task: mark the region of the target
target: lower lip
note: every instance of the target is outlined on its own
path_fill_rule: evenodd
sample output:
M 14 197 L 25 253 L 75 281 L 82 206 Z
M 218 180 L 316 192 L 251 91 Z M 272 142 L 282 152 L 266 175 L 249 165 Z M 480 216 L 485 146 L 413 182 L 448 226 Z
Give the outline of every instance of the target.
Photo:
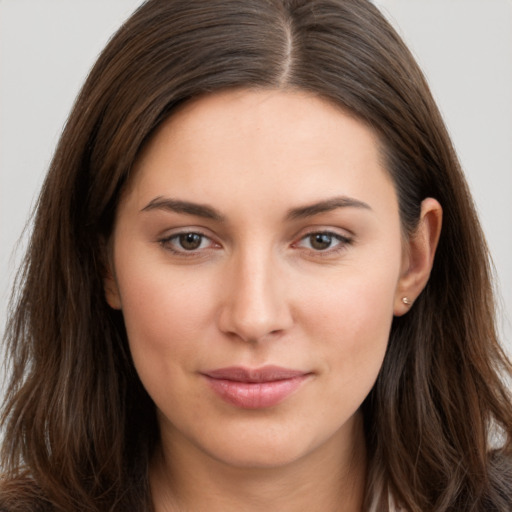
M 208 382 L 213 391 L 225 401 L 237 407 L 247 409 L 259 409 L 268 408 L 276 405 L 283 401 L 297 390 L 307 378 L 308 374 L 295 377 L 276 381 L 250 383 L 221 379 L 216 379 L 206 376 Z

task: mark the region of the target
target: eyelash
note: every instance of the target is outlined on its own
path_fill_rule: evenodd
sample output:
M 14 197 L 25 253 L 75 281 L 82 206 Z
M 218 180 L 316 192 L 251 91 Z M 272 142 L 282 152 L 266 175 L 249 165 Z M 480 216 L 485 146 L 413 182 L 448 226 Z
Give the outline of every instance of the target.
M 352 238 L 342 235 L 338 233 L 326 230 L 319 230 L 307 233 L 299 239 L 299 241 L 293 244 L 294 247 L 298 247 L 301 242 L 308 240 L 315 236 L 324 236 L 328 237 L 333 241 L 337 241 L 338 243 L 323 250 L 316 250 L 312 248 L 303 248 L 307 251 L 314 254 L 315 256 L 326 257 L 335 255 L 344 250 L 353 242 Z
M 188 250 L 184 248 L 176 249 L 173 245 L 173 241 L 179 242 L 180 237 L 183 237 L 189 235 L 201 237 L 201 241 L 200 244 L 202 245 L 203 241 L 210 240 L 211 243 L 220 247 L 220 245 L 216 243 L 209 237 L 203 233 L 196 231 L 183 231 L 161 239 L 158 241 L 163 248 L 178 256 L 183 257 L 197 257 L 200 255 L 199 251 L 211 249 L 213 247 L 205 248 L 200 247 L 196 249 Z
M 352 244 L 353 240 L 338 233 L 326 230 L 318 230 L 307 233 L 301 237 L 298 241 L 293 243 L 292 247 L 307 251 L 316 256 L 324 257 L 334 255 L 346 249 L 348 245 Z M 221 247 L 208 236 L 203 233 L 196 231 L 183 231 L 158 240 L 159 244 L 165 249 L 178 256 L 183 257 L 198 257 L 202 251 Z M 190 235 L 200 237 L 200 246 L 206 240 L 210 240 L 210 243 L 218 247 L 209 247 L 203 248 L 199 247 L 195 249 L 188 250 L 184 248 L 176 249 L 173 245 L 173 241 L 179 243 L 179 238 Z M 333 247 L 329 246 L 324 250 L 300 247 L 301 242 L 310 239 L 315 236 L 324 236 L 328 237 L 333 241 L 339 242 Z

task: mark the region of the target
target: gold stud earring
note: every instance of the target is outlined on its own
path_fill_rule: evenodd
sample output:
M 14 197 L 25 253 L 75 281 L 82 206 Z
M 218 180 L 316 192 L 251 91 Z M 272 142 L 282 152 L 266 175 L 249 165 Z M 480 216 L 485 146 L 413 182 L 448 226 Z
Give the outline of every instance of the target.
M 411 306 L 412 305 L 412 301 L 409 300 L 408 297 L 404 297 L 401 299 L 404 304 L 408 306 Z

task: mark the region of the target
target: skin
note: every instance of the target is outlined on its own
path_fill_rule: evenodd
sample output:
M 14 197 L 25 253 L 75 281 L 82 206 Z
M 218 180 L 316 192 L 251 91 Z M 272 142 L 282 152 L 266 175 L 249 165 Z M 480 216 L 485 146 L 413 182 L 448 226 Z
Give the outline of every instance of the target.
M 156 405 L 161 432 L 161 445 L 151 468 L 151 485 L 156 512 L 181 510 L 200 511 L 361 511 L 366 467 L 360 405 L 373 386 L 384 357 L 393 316 L 406 314 L 410 307 L 401 300 L 406 295 L 412 303 L 427 282 L 441 225 L 441 208 L 433 198 L 424 200 L 418 232 L 408 240 L 403 240 L 394 185 L 381 162 L 378 139 L 370 129 L 332 104 L 304 92 L 241 90 L 210 95 L 191 102 L 165 122 L 143 152 L 118 209 L 111 245 L 111 270 L 105 281 L 106 299 L 112 307 L 123 311 L 130 347 L 139 376 Z M 202 372 L 232 365 L 255 369 L 269 364 L 301 370 L 309 375 L 296 391 L 276 406 L 246 410 L 223 401 L 207 384 Z M 203 211 L 164 203 L 169 199 L 205 205 L 216 213 L 208 218 Z M 186 233 L 198 233 L 199 246 L 187 245 Z M 320 244 L 311 234 L 324 233 Z M 323 208 L 303 209 L 320 202 Z

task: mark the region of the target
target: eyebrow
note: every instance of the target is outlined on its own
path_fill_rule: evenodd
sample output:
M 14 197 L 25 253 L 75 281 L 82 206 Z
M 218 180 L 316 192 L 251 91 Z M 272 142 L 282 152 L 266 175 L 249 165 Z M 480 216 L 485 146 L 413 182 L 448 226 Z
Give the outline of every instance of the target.
M 208 205 L 158 196 L 149 202 L 140 212 L 159 210 L 163 210 L 192 215 L 220 222 L 225 221 L 225 217 L 215 209 Z M 288 211 L 285 218 L 289 220 L 296 220 L 311 217 L 323 213 L 329 212 L 339 208 L 345 208 L 349 207 L 369 210 L 373 209 L 366 203 L 356 199 L 345 196 L 339 196 L 317 202 L 306 206 L 294 208 Z
M 373 209 L 366 203 L 356 199 L 345 196 L 338 196 L 321 201 L 302 207 L 295 208 L 288 211 L 286 218 L 289 220 L 294 220 L 308 218 L 323 213 L 329 212 L 339 208 L 345 208 L 349 207 L 369 210 Z
M 163 210 L 192 215 L 209 219 L 221 222 L 225 220 L 224 216 L 222 215 L 216 210 L 208 205 L 158 196 L 149 202 L 140 212 L 159 210 Z

